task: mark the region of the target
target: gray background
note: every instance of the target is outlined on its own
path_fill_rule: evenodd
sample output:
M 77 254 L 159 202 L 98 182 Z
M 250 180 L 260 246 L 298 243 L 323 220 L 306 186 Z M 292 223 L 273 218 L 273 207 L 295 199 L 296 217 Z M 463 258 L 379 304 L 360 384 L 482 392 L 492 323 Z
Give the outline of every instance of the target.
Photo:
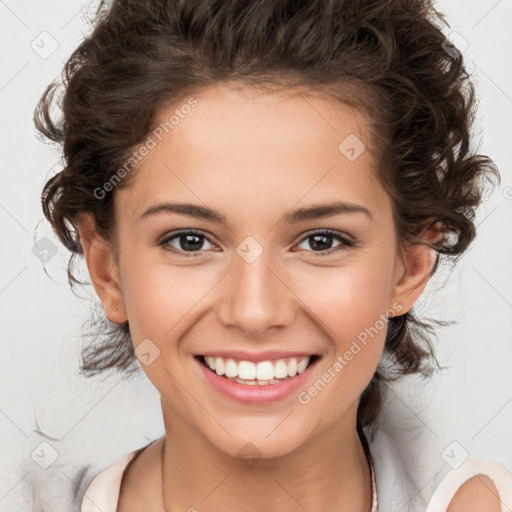
M 47 84 L 59 76 L 63 63 L 89 29 L 84 14 L 95 6 L 79 0 L 39 2 L 0 0 L 0 38 L 2 61 L 0 72 L 1 143 L 0 232 L 0 329 L 2 354 L 0 358 L 0 510 L 31 510 L 31 506 L 59 510 L 67 487 L 71 487 L 76 469 L 86 462 L 107 464 L 164 433 L 158 394 L 143 375 L 126 382 L 120 375 L 86 380 L 78 375 L 77 368 L 82 323 L 96 297 L 92 287 L 82 291 L 83 299 L 78 298 L 69 290 L 65 269 L 69 255 L 56 239 L 41 215 L 40 196 L 43 185 L 59 163 L 59 150 L 38 141 L 32 121 L 34 107 Z M 476 130 L 482 142 L 480 152 L 492 156 L 502 173 L 502 185 L 478 213 L 478 237 L 454 273 L 441 269 L 415 307 L 427 316 L 458 320 L 455 326 L 441 330 L 436 344 L 439 361 L 450 368 L 427 383 L 412 378 L 390 388 L 388 409 L 399 429 L 402 417 L 416 420 L 424 440 L 435 444 L 441 462 L 444 450 L 454 448 L 457 458 L 468 456 L 498 459 L 512 472 L 512 266 L 511 220 L 512 216 L 512 138 L 511 1 L 458 0 L 437 2 L 453 29 L 469 43 L 464 54 L 477 85 L 480 104 Z M 46 236 L 57 248 L 57 253 L 45 264 L 51 279 L 44 273 L 42 261 L 33 252 L 34 243 Z M 414 442 L 403 433 L 404 442 Z

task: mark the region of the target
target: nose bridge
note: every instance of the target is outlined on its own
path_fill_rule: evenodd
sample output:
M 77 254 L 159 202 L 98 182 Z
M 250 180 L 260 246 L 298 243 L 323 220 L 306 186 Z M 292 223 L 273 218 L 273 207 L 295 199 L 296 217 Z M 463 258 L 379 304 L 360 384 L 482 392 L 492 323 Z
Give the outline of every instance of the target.
M 234 268 L 229 274 L 229 280 L 224 288 L 219 309 L 220 320 L 226 325 L 236 325 L 249 334 L 256 337 L 262 334 L 270 327 L 283 326 L 292 321 L 294 308 L 290 293 L 286 285 L 282 282 L 282 278 L 276 268 L 270 251 L 261 251 L 253 260 L 255 247 L 241 243 L 234 258 Z M 252 253 L 252 257 L 246 256 Z M 248 251 L 244 251 L 248 247 Z

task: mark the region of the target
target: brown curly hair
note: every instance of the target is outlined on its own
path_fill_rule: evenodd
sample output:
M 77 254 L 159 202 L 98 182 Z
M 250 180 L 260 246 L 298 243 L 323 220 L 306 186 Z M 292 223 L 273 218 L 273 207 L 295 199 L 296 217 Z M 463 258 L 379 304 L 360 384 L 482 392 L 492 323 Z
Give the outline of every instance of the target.
M 460 51 L 449 46 L 441 28 L 449 23 L 427 0 L 114 0 L 111 4 L 103 0 L 96 11 L 92 33 L 81 42 L 64 65 L 60 120 L 54 122 L 50 112 L 60 85 L 57 80 L 48 85 L 34 112 L 35 127 L 43 136 L 63 146 L 64 168 L 45 183 L 42 198 L 42 210 L 62 243 L 72 252 L 67 270 L 70 285 L 84 284 L 74 276 L 74 257 L 83 254 L 76 222 L 80 212 L 92 212 L 100 235 L 110 241 L 113 233 L 113 192 L 99 200 L 94 191 L 104 185 L 155 127 L 160 110 L 213 84 L 227 82 L 260 89 L 282 87 L 319 91 L 361 111 L 371 120 L 372 144 L 379 153 L 379 177 L 393 201 L 398 250 L 403 250 L 407 244 L 425 243 L 436 251 L 435 272 L 442 256 L 454 263 L 476 236 L 475 213 L 483 199 L 484 183 L 501 177 L 492 160 L 473 149 L 471 130 L 476 110 L 475 92 Z M 439 367 L 430 338 L 436 327 L 453 322 L 417 318 L 412 310 L 389 320 L 382 362 L 361 397 L 358 410 L 358 428 L 369 426 L 373 437 L 384 394 L 384 383 L 405 374 L 432 375 L 434 364 Z M 92 312 L 90 341 L 83 346 L 80 370 L 87 376 L 116 368 L 130 375 L 138 369 L 128 324 L 111 324 L 100 311 Z M 422 239 L 421 234 L 436 222 L 442 227 L 442 238 L 432 243 Z M 136 170 L 121 180 L 117 187 L 128 187 Z

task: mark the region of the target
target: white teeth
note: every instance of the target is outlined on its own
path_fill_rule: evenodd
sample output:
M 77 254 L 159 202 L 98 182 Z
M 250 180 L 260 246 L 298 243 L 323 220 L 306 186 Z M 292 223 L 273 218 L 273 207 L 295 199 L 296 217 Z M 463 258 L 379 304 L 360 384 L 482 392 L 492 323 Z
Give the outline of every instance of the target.
M 256 367 L 254 363 L 249 361 L 241 361 L 238 365 L 238 374 L 239 378 L 247 380 L 254 380 L 256 375 Z
M 224 375 L 225 371 L 224 367 L 224 363 L 222 359 L 223 358 L 218 357 L 216 358 L 215 359 L 215 369 L 216 373 L 220 376 Z
M 297 361 L 295 358 L 291 358 L 287 366 L 287 368 L 288 376 L 293 377 L 297 374 Z
M 297 373 L 301 373 L 305 370 L 307 366 L 309 361 L 305 360 L 306 359 L 301 359 L 297 364 Z
M 225 365 L 225 373 L 226 377 L 234 377 L 238 376 L 238 366 L 233 359 L 227 359 Z
M 274 378 L 274 367 L 270 361 L 264 361 L 258 363 L 256 369 L 256 378 L 259 380 L 270 380 Z M 244 378 L 246 377 L 241 377 Z
M 277 378 L 285 378 L 288 376 L 287 365 L 285 361 L 284 360 L 280 360 L 275 363 L 274 368 L 274 377 Z
M 269 381 L 263 380 L 264 381 L 254 380 L 244 380 L 237 378 L 230 378 L 227 380 L 232 380 L 236 382 L 241 384 L 252 385 L 262 385 L 275 384 L 281 382 L 282 380 L 277 379 L 267 380 Z
M 285 379 L 294 377 L 298 374 L 302 373 L 307 367 L 311 358 L 309 357 L 281 359 L 274 361 L 267 360 L 256 363 L 249 361 L 236 361 L 230 358 L 226 359 L 219 357 L 205 357 L 206 362 L 210 369 L 220 376 L 225 375 L 228 379 L 251 385 L 263 385 L 281 382 L 277 379 Z

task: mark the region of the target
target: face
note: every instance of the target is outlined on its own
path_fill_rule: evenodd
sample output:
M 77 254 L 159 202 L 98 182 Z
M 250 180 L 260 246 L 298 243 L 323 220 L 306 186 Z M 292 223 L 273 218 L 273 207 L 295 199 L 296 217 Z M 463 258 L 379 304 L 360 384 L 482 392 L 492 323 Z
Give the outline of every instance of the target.
M 396 253 L 392 202 L 378 180 L 369 146 L 367 121 L 358 113 L 318 95 L 280 93 L 265 94 L 217 86 L 196 95 L 197 105 L 160 141 L 145 156 L 130 187 L 115 191 L 117 257 L 104 266 L 112 270 L 112 278 L 102 282 L 92 252 L 87 250 L 89 268 L 102 301 L 117 306 L 113 322 L 128 319 L 134 346 L 145 359 L 142 369 L 160 393 L 165 416 L 175 418 L 223 452 L 234 455 L 249 441 L 268 457 L 289 453 L 324 431 L 343 425 L 354 427 L 358 400 L 374 373 L 383 350 L 388 316 L 406 313 L 420 293 L 432 261 L 421 252 L 407 264 Z M 229 358 L 235 361 L 240 377 L 250 379 L 253 366 L 263 379 L 270 367 L 280 382 L 253 386 L 234 382 L 215 374 L 227 370 Z M 296 359 L 302 372 L 285 380 L 280 372 L 292 372 Z M 206 368 L 201 356 L 210 356 L 216 372 Z M 167 121 L 179 105 L 160 113 Z

